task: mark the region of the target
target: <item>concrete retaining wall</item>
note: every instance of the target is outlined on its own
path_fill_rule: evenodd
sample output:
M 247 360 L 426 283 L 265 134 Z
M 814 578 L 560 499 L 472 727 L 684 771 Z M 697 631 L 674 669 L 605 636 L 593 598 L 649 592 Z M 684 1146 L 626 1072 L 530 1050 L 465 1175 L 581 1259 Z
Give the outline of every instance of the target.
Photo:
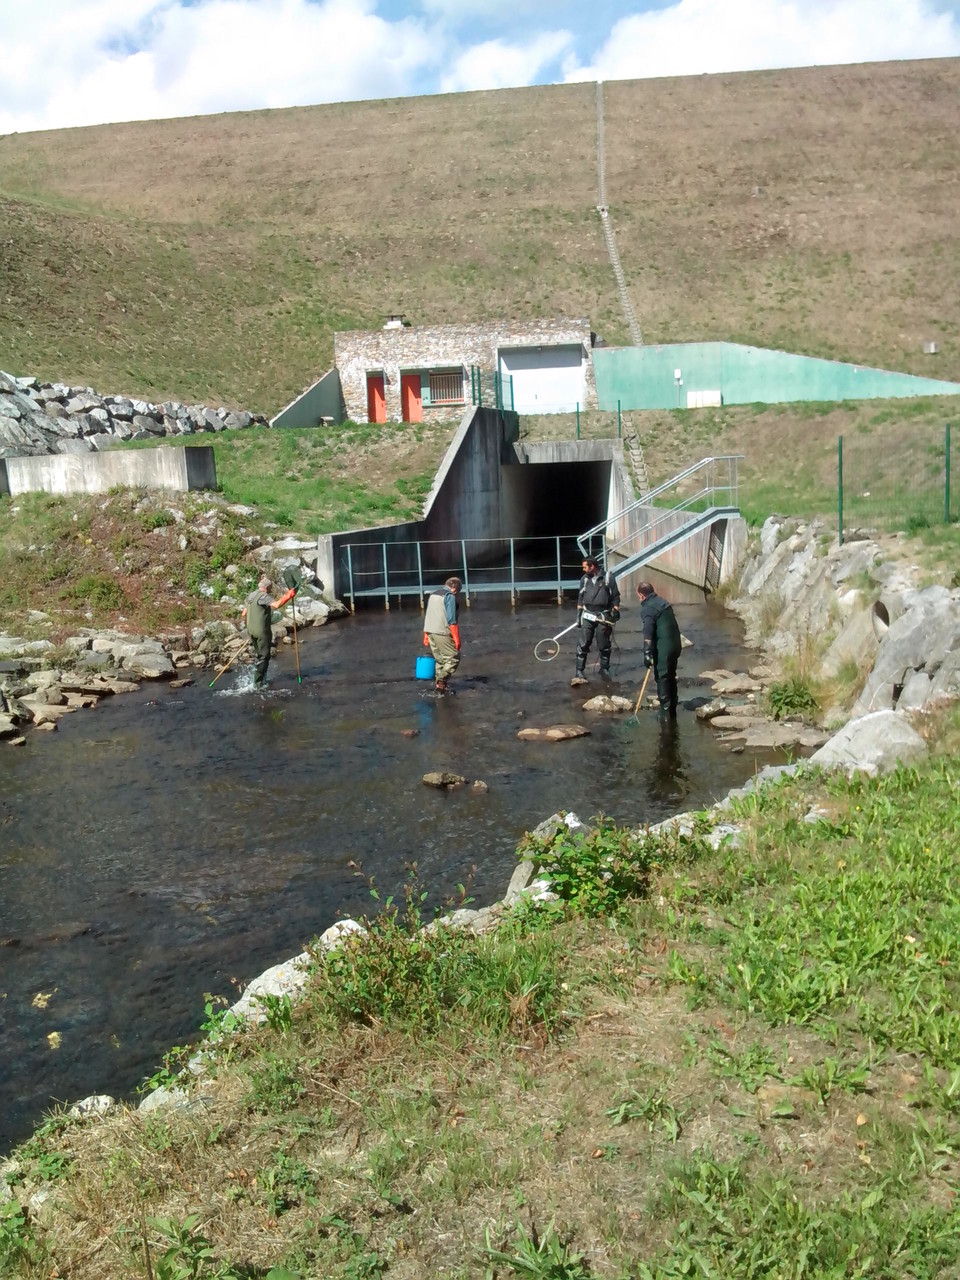
M 393 548 L 388 552 L 389 574 L 394 582 L 417 583 L 418 567 L 415 549 L 396 544 L 421 542 L 421 565 L 428 591 L 461 567 L 451 559 L 449 540 L 472 539 L 471 554 L 483 554 L 483 544 L 473 540 L 489 540 L 493 550 L 503 524 L 500 473 L 501 459 L 519 433 L 518 415 L 473 406 L 465 413 L 435 478 L 421 520 L 325 535 L 318 537 L 318 574 L 324 582 L 331 584 L 338 599 L 348 595 L 346 544 L 351 544 L 350 558 L 355 583 L 383 581 L 383 542 Z
M 322 425 L 324 419 L 337 423 L 345 422 L 346 414 L 339 374 L 335 367 L 327 372 L 303 393 L 270 420 L 270 427 L 295 428 L 310 428 Z
M 94 454 L 63 454 L 0 459 L 0 491 L 15 495 L 26 492 L 38 491 L 64 495 L 80 493 L 104 493 L 116 486 L 156 488 L 184 491 L 217 488 L 214 449 L 209 446 L 196 446 L 116 451 Z

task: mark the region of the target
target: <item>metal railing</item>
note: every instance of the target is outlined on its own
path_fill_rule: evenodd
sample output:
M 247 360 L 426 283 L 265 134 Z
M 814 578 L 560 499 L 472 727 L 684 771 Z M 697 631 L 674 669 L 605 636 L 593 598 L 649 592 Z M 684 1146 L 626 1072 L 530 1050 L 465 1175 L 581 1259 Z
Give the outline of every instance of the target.
M 423 609 L 426 595 L 453 575 L 462 579 L 464 598 L 469 607 L 472 594 L 491 592 L 508 592 L 513 605 L 522 592 L 551 593 L 560 603 L 564 592 L 578 589 L 581 571 L 581 556 L 574 536 L 545 537 L 345 542 L 338 549 L 338 582 L 343 584 L 342 591 L 353 612 L 359 600 L 381 600 L 388 610 L 392 598 L 415 597 Z
M 645 548 L 657 540 L 648 536 L 648 532 L 659 527 L 665 533 L 670 522 L 689 526 L 697 515 L 706 517 L 719 510 L 726 512 L 739 509 L 738 463 L 742 455 L 720 455 L 706 458 L 686 469 L 580 535 L 577 541 L 582 553 L 602 556 L 605 565 L 609 554 L 632 555 L 623 548 L 643 537 Z M 608 539 L 608 531 L 626 521 L 631 527 Z M 697 518 L 696 524 L 699 528 L 704 521 Z

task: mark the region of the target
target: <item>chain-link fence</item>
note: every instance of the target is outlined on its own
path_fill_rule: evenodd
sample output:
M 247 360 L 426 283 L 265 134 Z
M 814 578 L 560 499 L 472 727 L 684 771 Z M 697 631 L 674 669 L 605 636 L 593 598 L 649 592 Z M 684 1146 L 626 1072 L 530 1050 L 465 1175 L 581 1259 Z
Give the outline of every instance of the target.
M 880 448 L 876 439 L 867 434 L 838 437 L 837 452 L 838 498 L 838 523 L 841 543 L 856 528 L 913 533 L 920 529 L 955 521 L 958 517 L 958 500 L 951 487 L 951 426 L 941 427 L 919 426 L 904 430 Z

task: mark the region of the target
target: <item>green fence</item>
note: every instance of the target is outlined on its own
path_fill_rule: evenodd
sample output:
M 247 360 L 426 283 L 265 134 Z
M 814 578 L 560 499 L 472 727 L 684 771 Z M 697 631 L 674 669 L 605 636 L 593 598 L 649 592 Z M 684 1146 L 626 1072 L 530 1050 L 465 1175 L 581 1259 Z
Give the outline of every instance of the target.
M 880 451 L 870 435 L 840 436 L 837 443 L 838 523 L 840 542 L 854 530 L 862 528 L 913 533 L 920 529 L 956 521 L 960 513 L 952 486 L 951 425 L 927 430 L 920 427 L 905 430 Z

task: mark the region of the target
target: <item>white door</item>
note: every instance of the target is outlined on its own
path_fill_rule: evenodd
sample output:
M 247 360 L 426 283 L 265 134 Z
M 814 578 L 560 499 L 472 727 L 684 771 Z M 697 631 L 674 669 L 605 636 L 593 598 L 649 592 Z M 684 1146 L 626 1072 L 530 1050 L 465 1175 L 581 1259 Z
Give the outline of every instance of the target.
M 499 358 L 504 408 L 513 408 L 521 414 L 571 412 L 578 406 L 584 407 L 585 383 L 581 344 L 500 349 Z

